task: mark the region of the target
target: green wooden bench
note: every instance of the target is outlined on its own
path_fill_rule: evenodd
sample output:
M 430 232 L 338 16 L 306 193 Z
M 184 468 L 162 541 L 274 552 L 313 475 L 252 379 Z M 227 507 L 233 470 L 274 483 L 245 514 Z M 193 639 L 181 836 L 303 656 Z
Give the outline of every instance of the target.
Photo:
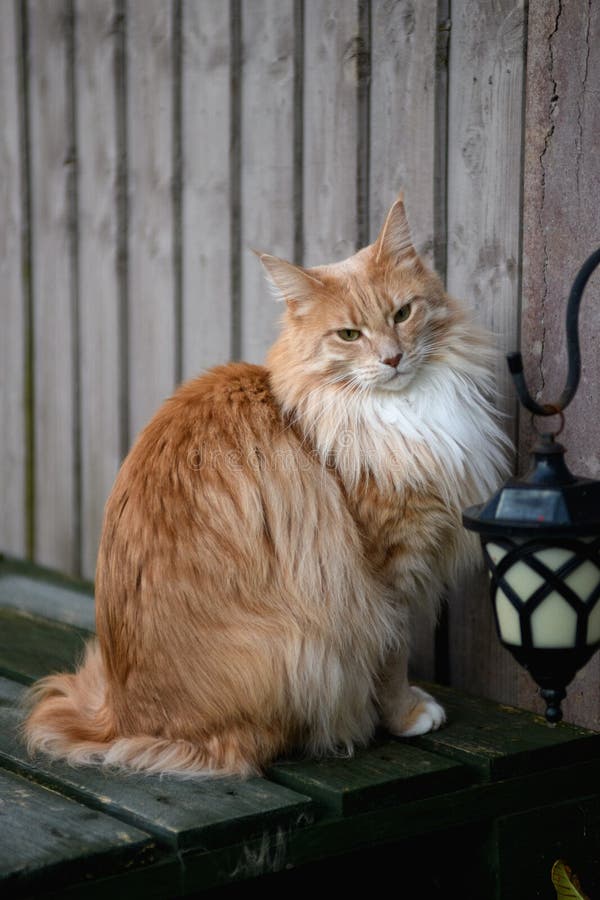
M 458 693 L 436 684 L 434 691 L 446 705 L 450 722 L 439 732 L 407 742 L 379 735 L 373 746 L 348 759 L 284 760 L 271 767 L 267 777 L 248 780 L 184 781 L 166 777 L 109 775 L 95 768 L 78 768 L 27 757 L 17 735 L 19 698 L 25 686 L 41 675 L 72 666 L 93 626 L 92 588 L 17 561 L 0 558 L 0 896 L 121 897 L 177 897 L 217 891 L 222 896 L 257 887 L 267 895 L 289 889 L 321 886 L 327 876 L 338 889 L 375 890 L 385 882 L 401 898 L 444 898 L 462 891 L 475 900 L 556 898 L 549 874 L 556 858 L 566 859 L 591 897 L 600 897 L 600 735 L 567 725 L 551 728 L 538 716 Z

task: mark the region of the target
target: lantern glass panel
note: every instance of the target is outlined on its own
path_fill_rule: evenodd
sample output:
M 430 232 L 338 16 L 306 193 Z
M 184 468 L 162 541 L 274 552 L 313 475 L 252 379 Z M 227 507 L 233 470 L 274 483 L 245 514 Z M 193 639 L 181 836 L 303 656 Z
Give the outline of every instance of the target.
M 600 581 L 600 571 L 596 565 L 590 561 L 586 560 L 564 579 L 565 584 L 571 588 L 585 603 L 588 599 Z
M 509 644 L 517 646 L 522 646 L 522 641 L 519 614 L 515 608 L 510 602 L 502 590 L 498 588 L 495 599 L 498 624 L 503 641 Z
M 559 547 L 549 547 L 533 554 L 536 558 L 551 570 L 556 571 L 564 564 L 574 558 L 574 553 L 570 550 Z
M 532 642 L 535 647 L 542 648 L 561 648 L 574 647 L 576 643 L 577 613 L 557 592 L 553 591 L 531 615 Z
M 487 545 L 487 551 L 495 566 L 503 559 L 507 552 L 505 548 L 490 541 Z M 491 572 L 490 575 L 491 578 Z
M 589 617 L 588 622 L 586 643 L 589 645 L 593 645 L 598 641 L 600 641 L 600 602 L 597 602 Z
M 518 561 L 505 573 L 504 578 L 507 583 L 515 592 L 523 603 L 527 601 L 535 592 L 540 587 L 544 584 L 544 579 L 523 561 Z

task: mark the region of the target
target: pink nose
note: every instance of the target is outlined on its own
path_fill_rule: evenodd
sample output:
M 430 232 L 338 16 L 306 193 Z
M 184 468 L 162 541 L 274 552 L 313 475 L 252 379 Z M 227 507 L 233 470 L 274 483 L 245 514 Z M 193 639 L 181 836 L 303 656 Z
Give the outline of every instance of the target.
M 386 358 L 382 360 L 383 363 L 392 367 L 396 368 L 402 357 L 402 353 L 398 353 L 398 354 L 392 357 Z

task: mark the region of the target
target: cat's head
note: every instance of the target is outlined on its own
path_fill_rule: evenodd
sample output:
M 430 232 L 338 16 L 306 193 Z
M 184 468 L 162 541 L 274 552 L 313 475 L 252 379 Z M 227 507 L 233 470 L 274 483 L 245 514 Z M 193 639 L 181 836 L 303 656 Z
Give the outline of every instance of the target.
M 462 309 L 446 295 L 441 281 L 422 261 L 413 247 L 403 199 L 402 194 L 391 207 L 377 241 L 342 262 L 306 269 L 267 254 L 259 256 L 279 297 L 287 302 L 282 333 L 272 350 L 268 362 L 269 367 L 280 375 L 291 370 L 333 384 L 351 384 L 361 391 L 404 391 L 425 366 L 451 352 L 451 332 L 462 317 Z

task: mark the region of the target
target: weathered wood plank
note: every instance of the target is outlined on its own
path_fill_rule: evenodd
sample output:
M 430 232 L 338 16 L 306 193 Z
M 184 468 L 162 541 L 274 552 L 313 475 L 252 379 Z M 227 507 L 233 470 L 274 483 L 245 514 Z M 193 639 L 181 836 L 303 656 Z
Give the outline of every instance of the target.
M 581 784 L 595 784 L 600 770 L 600 761 L 596 759 L 577 766 L 566 766 L 547 772 L 534 773 L 525 777 L 478 785 L 454 792 L 408 802 L 400 808 L 388 807 L 349 817 L 325 816 L 312 827 L 295 831 L 287 839 L 285 835 L 270 835 L 266 838 L 219 850 L 209 854 L 186 853 L 185 886 L 190 891 L 202 884 L 206 887 L 223 883 L 224 872 L 231 881 L 289 868 L 320 860 L 333 860 L 340 854 L 353 854 L 374 846 L 387 846 L 388 852 L 397 852 L 398 858 L 412 862 L 414 858 L 405 847 L 391 844 L 416 835 L 448 837 L 449 830 L 472 824 L 481 829 L 480 838 L 485 840 L 489 823 L 498 816 L 525 810 L 551 806 L 581 795 Z M 488 890 L 474 895 L 472 882 L 465 891 L 467 896 L 493 897 Z M 471 846 L 464 832 L 458 832 L 460 850 Z
M 119 466 L 121 454 L 120 409 L 121 362 L 119 358 L 120 300 L 118 277 L 118 228 L 116 198 L 118 163 L 115 68 L 115 2 L 99 4 L 76 0 L 75 61 L 77 146 L 78 150 L 78 203 L 80 366 L 81 454 L 81 517 L 82 573 L 93 578 L 105 502 Z
M 0 829 L 3 836 L 0 842 L 0 879 L 2 890 L 13 896 L 46 893 L 77 880 L 109 875 L 124 868 L 151 862 L 156 855 L 151 837 L 141 831 L 76 803 L 15 774 L 0 771 Z
M 26 431 L 25 415 L 26 283 L 24 276 L 22 236 L 28 224 L 23 221 L 23 193 L 20 136 L 19 70 L 21 65 L 19 32 L 15 4 L 7 4 L 2 12 L 2 26 L 0 30 L 0 120 L 3 124 L 0 134 L 0 169 L 4 174 L 0 181 L 0 206 L 2 213 L 0 228 L 0 282 L 2 286 L 2 326 L 0 330 L 0 420 L 3 424 L 0 434 L 0 457 L 2 464 L 0 483 L 0 507 L 3 511 L 0 527 L 0 547 L 13 554 L 26 555 L 26 455 L 23 451 Z
M 397 805 L 414 799 L 452 791 L 464 786 L 473 778 L 465 767 L 407 744 L 382 739 L 369 749 L 357 751 L 351 758 L 333 758 L 318 760 L 283 761 L 271 767 L 268 773 L 269 777 L 296 790 L 309 795 L 330 810 L 342 815 L 350 815 L 385 806 Z
M 14 707 L 20 702 L 25 691 L 24 685 L 2 676 L 0 679 L 0 706 L 10 708 L 11 714 L 15 713 Z
M 93 591 L 93 586 L 88 583 L 65 577 L 55 572 L 19 560 L 0 559 L 0 607 L 7 607 L 83 628 L 93 632 L 95 628 L 95 613 Z
M 182 341 L 182 369 L 184 377 L 191 377 L 203 368 L 228 361 L 231 357 L 232 313 L 230 287 L 230 174 L 229 165 L 230 119 L 230 19 L 229 4 L 216 0 L 201 3 L 184 0 L 182 8 L 183 60 L 182 66 L 183 174 L 182 197 L 183 216 L 182 235 L 183 254 Z
M 91 635 L 82 629 L 50 621 L 8 609 L 0 609 L 0 675 L 27 684 L 46 674 L 73 669 L 83 652 L 85 642 Z
M 404 190 L 414 245 L 427 261 L 432 261 L 435 217 L 435 153 L 437 0 L 428 0 L 412 5 L 400 0 L 385 0 L 373 4 L 371 40 L 370 197 L 370 224 L 371 240 L 375 239 L 384 222 L 387 211 L 400 189 Z
M 494 4 L 481 4 L 473 0 L 465 0 L 453 9 L 449 75 L 448 214 L 448 249 L 447 282 L 449 292 L 466 300 L 475 310 L 479 321 L 493 332 L 499 350 L 512 350 L 517 345 L 520 247 L 521 122 L 523 85 L 524 33 L 523 0 L 503 0 Z M 473 578 L 450 598 L 450 642 L 452 679 L 455 685 L 509 702 L 516 701 L 516 665 L 500 647 L 494 633 L 491 610 L 484 579 Z M 509 391 L 509 378 L 505 361 L 499 353 L 497 365 L 498 401 L 503 412 L 514 413 L 514 401 Z
M 279 784 L 258 778 L 244 781 L 232 778 L 183 781 L 175 777 L 108 773 L 98 767 L 74 767 L 58 762 L 53 763 L 41 754 L 34 759 L 29 757 L 17 736 L 21 715 L 0 699 L 0 764 L 23 773 L 65 794 L 155 835 L 178 850 L 211 849 L 251 838 L 270 830 L 304 827 L 313 821 L 312 801 L 306 796 Z
M 33 303 L 35 459 L 35 557 L 43 563 L 72 572 L 77 564 L 76 456 L 75 443 L 74 361 L 75 334 L 72 257 L 71 204 L 75 162 L 73 154 L 69 85 L 68 3 L 64 0 L 48 3 L 31 0 L 28 5 L 30 126 L 32 278 Z
M 600 7 L 596 4 L 568 4 L 552 0 L 541 4 L 529 4 L 527 71 L 527 104 L 525 118 L 523 212 L 523 311 L 521 344 L 528 381 L 533 396 L 545 403 L 555 401 L 563 390 L 567 369 L 565 327 L 566 300 L 572 283 L 581 264 L 599 245 L 597 199 L 600 188 L 600 157 L 598 150 L 600 111 L 597 92 L 600 81 L 600 60 L 596 51 L 600 37 Z M 580 328 L 582 367 L 580 388 L 568 409 L 560 441 L 567 447 L 567 464 L 577 475 L 600 478 L 600 419 L 596 413 L 600 368 L 600 274 L 596 271 L 588 284 L 581 309 Z M 600 709 L 597 686 L 600 679 L 600 658 L 597 654 L 570 687 L 564 709 L 567 720 L 598 729 L 600 725 Z M 528 412 L 519 417 L 521 465 L 525 469 L 534 440 Z M 532 681 L 526 676 L 520 681 L 518 702 L 539 709 L 543 708 Z M 554 428 L 556 420 L 549 420 L 548 426 Z
M 415 740 L 416 745 L 432 752 L 447 755 L 472 767 L 487 779 L 496 780 L 524 775 L 556 767 L 579 763 L 597 757 L 600 747 L 600 735 L 563 723 L 551 729 L 543 718 L 521 709 L 497 704 L 478 697 L 466 695 L 438 685 L 428 685 L 430 689 L 445 707 L 448 714 L 448 723 L 444 728 Z
M 357 247 L 359 232 L 357 220 L 358 74 L 358 5 L 340 0 L 323 0 L 305 3 L 304 132 L 304 223 L 303 236 L 305 264 L 314 265 L 336 261 L 353 254 Z
M 276 334 L 280 311 L 270 295 L 261 265 L 251 252 L 251 248 L 292 259 L 294 255 L 294 31 L 293 0 L 254 0 L 253 4 L 243 6 L 241 94 L 242 113 L 241 178 L 242 205 L 241 230 L 241 357 L 260 364 Z
M 175 281 L 173 246 L 174 224 L 172 194 L 173 162 L 173 105 L 172 101 L 173 45 L 171 5 L 159 0 L 128 0 L 126 29 L 127 41 L 127 97 L 128 223 L 129 383 L 129 418 L 131 439 L 141 429 L 175 385 Z

